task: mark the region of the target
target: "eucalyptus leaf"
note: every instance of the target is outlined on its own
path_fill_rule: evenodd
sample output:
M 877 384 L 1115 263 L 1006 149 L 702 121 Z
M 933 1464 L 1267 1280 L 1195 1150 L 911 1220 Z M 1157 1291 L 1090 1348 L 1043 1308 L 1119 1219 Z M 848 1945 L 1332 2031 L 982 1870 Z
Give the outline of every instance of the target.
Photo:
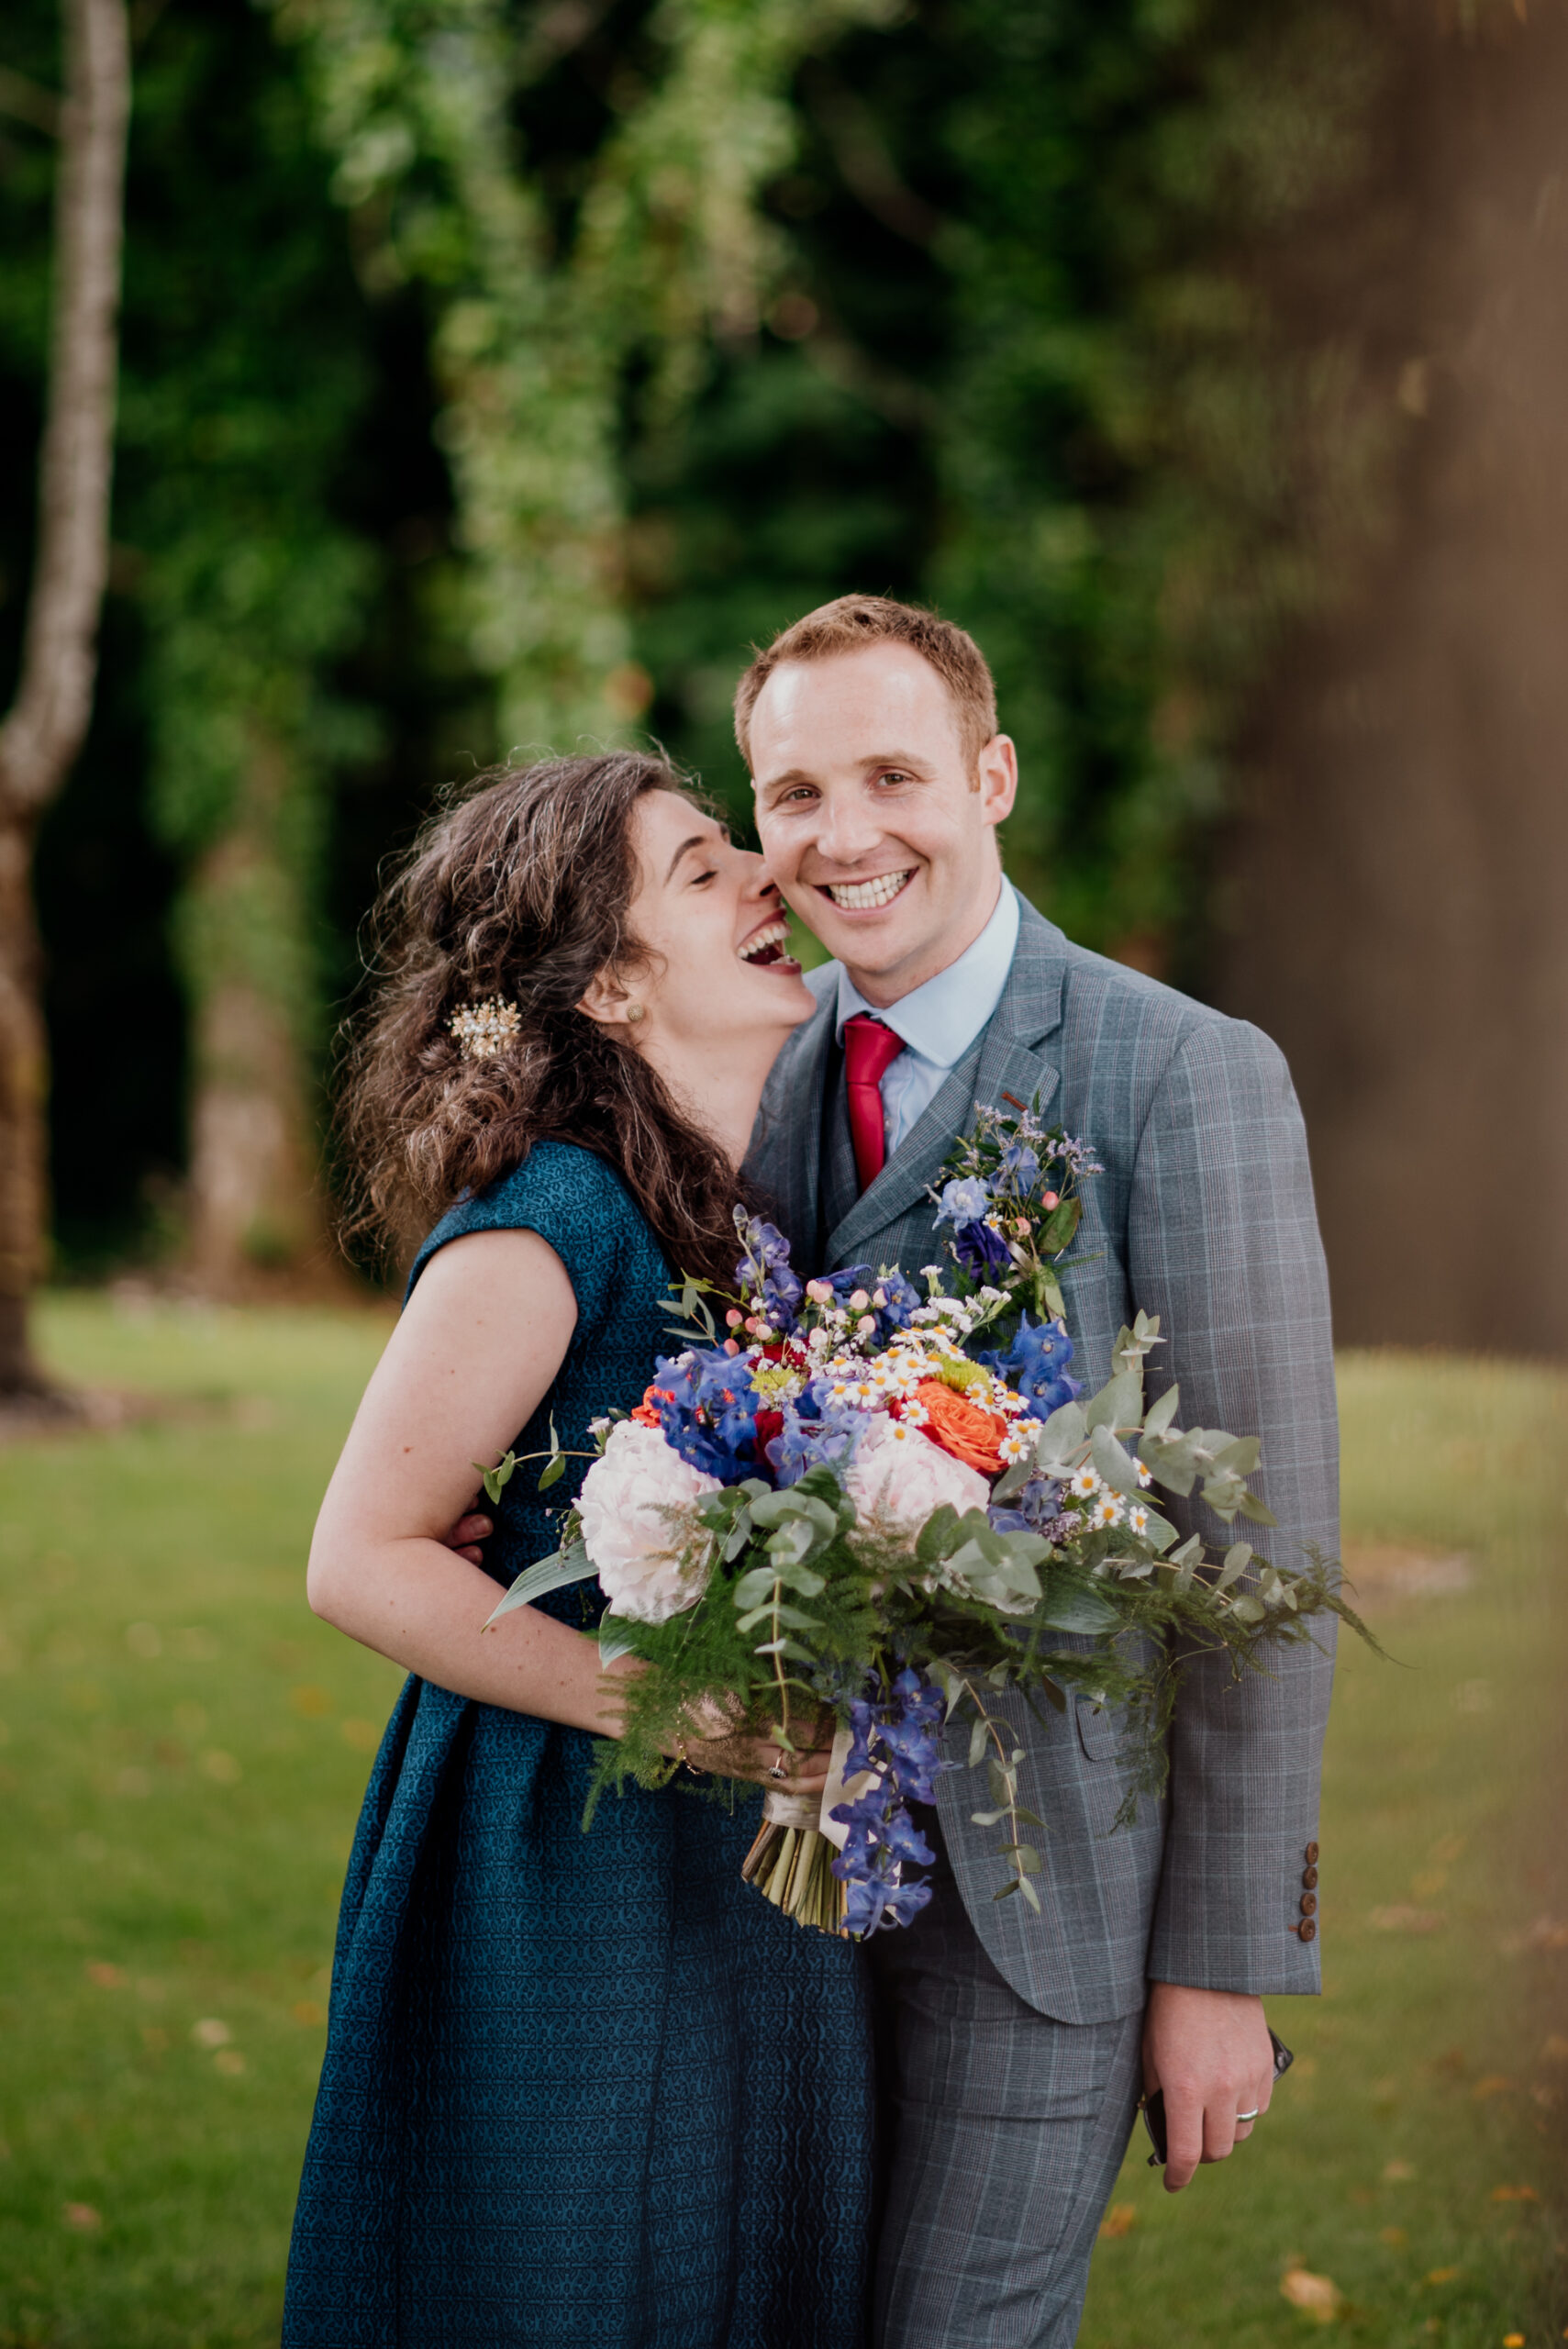
M 537 1489 L 542 1492 L 555 1484 L 563 1474 L 566 1466 L 566 1455 L 562 1452 L 558 1451 L 553 1453 L 539 1477 Z
M 1224 1592 L 1245 1573 L 1254 1555 L 1251 1545 L 1244 1541 L 1232 1544 L 1227 1552 L 1214 1586 L 1217 1592 Z
M 934 1565 L 948 1557 L 960 1540 L 958 1513 L 951 1503 L 941 1503 L 927 1521 L 917 1537 L 915 1552 L 917 1562 L 922 1565 Z
M 1068 1632 L 1091 1635 L 1112 1630 L 1122 1620 L 1118 1608 L 1096 1591 L 1080 1586 L 1049 1587 L 1036 1618 L 1045 1627 Z
M 977 1767 L 984 1756 L 988 1739 L 987 1723 L 982 1716 L 972 1724 L 968 1754 L 968 1767 Z
M 591 1578 L 595 1571 L 584 1545 L 579 1540 L 526 1569 L 515 1581 L 486 1621 L 485 1628 L 495 1622 L 500 1617 L 555 1589 Z
M 1022 1896 L 1037 1915 L 1041 1914 L 1041 1904 L 1038 1894 L 1026 1876 L 1020 1876 L 1018 1881 L 1018 1887 Z
M 1095 1423 L 1091 1431 L 1091 1455 L 1095 1471 L 1111 1489 L 1126 1497 L 1138 1497 L 1143 1490 L 1134 1461 L 1106 1424 Z
M 1103 1425 L 1110 1428 L 1137 1426 L 1142 1420 L 1142 1381 L 1140 1374 L 1129 1371 L 1113 1377 L 1087 1405 L 1084 1417 L 1089 1429 Z
M 1146 1439 L 1162 1435 L 1171 1426 L 1179 1405 L 1179 1387 L 1173 1383 L 1151 1406 L 1145 1418 L 1144 1433 Z

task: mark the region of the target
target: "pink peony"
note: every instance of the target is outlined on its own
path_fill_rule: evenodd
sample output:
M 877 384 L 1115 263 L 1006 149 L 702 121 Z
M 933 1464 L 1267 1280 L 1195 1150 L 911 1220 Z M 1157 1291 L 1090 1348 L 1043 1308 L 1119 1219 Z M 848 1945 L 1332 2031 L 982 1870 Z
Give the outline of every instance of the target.
M 991 1488 L 985 1476 L 940 1448 L 922 1432 L 883 1413 L 870 1414 L 843 1482 L 862 1519 L 874 1517 L 896 1529 L 917 1532 L 940 1504 L 951 1503 L 961 1514 L 971 1508 L 986 1508 Z
M 719 1488 L 720 1480 L 686 1464 L 656 1429 L 629 1420 L 617 1424 L 608 1437 L 606 1451 L 586 1473 L 577 1504 L 584 1543 L 607 1598 L 609 1614 L 651 1622 L 662 1622 L 693 1604 L 700 1595 L 707 1574 L 685 1571 L 675 1553 L 680 1537 L 664 1511 L 688 1507 L 704 1494 Z

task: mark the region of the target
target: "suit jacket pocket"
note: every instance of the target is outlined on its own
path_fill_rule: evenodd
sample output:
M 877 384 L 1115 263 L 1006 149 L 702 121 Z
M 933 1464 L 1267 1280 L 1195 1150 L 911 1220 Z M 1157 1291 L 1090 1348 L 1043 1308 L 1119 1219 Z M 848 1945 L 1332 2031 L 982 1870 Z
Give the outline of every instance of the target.
M 1086 1698 L 1079 1698 L 1075 1705 L 1079 1738 L 1084 1753 L 1092 1762 L 1116 1761 L 1121 1742 L 1122 1726 L 1117 1716 L 1106 1709 L 1094 1707 Z

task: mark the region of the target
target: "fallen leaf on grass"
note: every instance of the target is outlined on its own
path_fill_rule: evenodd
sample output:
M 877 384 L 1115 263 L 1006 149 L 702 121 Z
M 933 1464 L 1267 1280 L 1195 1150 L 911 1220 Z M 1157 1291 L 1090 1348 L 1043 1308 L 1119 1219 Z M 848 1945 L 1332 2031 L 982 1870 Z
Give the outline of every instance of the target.
M 219 2073 L 228 2076 L 238 2076 L 246 2070 L 246 2060 L 239 2051 L 229 2047 L 219 2049 L 214 2057 L 214 2066 Z
M 1542 2058 L 1549 2061 L 1568 2061 L 1568 2036 L 1553 2033 L 1549 2035 L 1542 2047 Z
M 341 1722 L 339 1733 L 344 1742 L 357 1753 L 374 1753 L 380 1742 L 380 1732 L 373 1723 L 364 1720 L 350 1718 Z
M 239 1763 L 230 1753 L 217 1749 L 210 1749 L 200 1756 L 200 1766 L 204 1773 L 217 1785 L 231 1786 L 239 1782 L 242 1774 Z
M 83 2202 L 67 2202 L 62 2209 L 63 2222 L 73 2231 L 87 2232 L 101 2230 L 103 2223 L 102 2215 L 95 2207 Z
M 1520 2332 L 1515 2332 L 1504 2336 L 1503 2349 L 1526 2349 L 1526 2336 Z
M 216 2049 L 225 2045 L 233 2038 L 230 2027 L 223 2021 L 214 2018 L 198 2020 L 192 2027 L 191 2037 L 195 2043 L 206 2049 Z
M 1407 2244 L 1408 2237 L 1407 2230 L 1396 2226 L 1386 2226 L 1380 2231 L 1380 2240 L 1386 2245 L 1396 2248 L 1402 2248 Z
M 331 1698 L 326 1688 L 311 1684 L 301 1684 L 291 1689 L 289 1701 L 294 1709 L 306 1717 L 317 1718 L 328 1714 L 332 1709 Z
M 1489 2199 L 1496 2203 L 1523 2202 L 1538 2202 L 1540 2198 L 1536 2190 L 1529 2186 L 1501 2185 L 1492 2189 Z
M 1517 1954 L 1525 1950 L 1568 1951 L 1568 1923 L 1547 1916 L 1537 1919 L 1522 1935 L 1511 1936 L 1500 1945 L 1505 1954 Z
M 1407 2183 L 1413 2180 L 1417 2174 L 1412 2165 L 1403 2159 L 1392 2159 L 1385 2165 L 1382 2174 L 1384 2183 L 1391 2184 Z
M 294 2003 L 292 2009 L 293 2016 L 296 2022 L 307 2027 L 316 2028 L 325 2025 L 327 2019 L 326 2009 L 317 2000 L 304 1998 Z M 1106 2232 L 1103 2224 L 1101 2232 Z
M 124 1970 L 117 1965 L 104 1961 L 91 1961 L 84 1966 L 87 1976 L 97 1987 L 117 1988 L 125 1987 L 128 1977 Z
M 1437 2286 L 1445 2285 L 1457 2279 L 1462 2271 L 1458 2265 L 1435 2268 L 1428 2272 L 1424 2279 L 1425 2284 Z
M 1100 2223 L 1098 2232 L 1101 2239 L 1116 2239 L 1126 2235 L 1135 2226 L 1137 2216 L 1136 2206 L 1130 2203 L 1118 2203 L 1113 2205 Z
M 1516 2084 L 1512 2078 L 1507 2076 L 1494 2074 L 1485 2076 L 1475 2083 L 1472 2092 L 1473 2098 L 1479 2100 L 1485 2100 L 1515 2088 Z
M 166 2050 L 169 2044 L 169 2034 L 162 2027 L 152 2025 L 142 2025 L 140 2034 L 143 2045 L 149 2052 L 157 2053 Z
M 1370 1913 L 1369 1922 L 1376 1931 L 1407 1934 L 1426 1934 L 1441 1929 L 1447 1920 L 1442 1912 L 1418 1908 L 1407 1904 L 1393 1904 L 1375 1909 Z
M 1340 2310 L 1343 2296 L 1337 2285 L 1328 2277 L 1315 2274 L 1298 2266 L 1286 2268 L 1280 2286 L 1281 2293 L 1292 2306 L 1311 2316 L 1319 2323 L 1332 2322 Z

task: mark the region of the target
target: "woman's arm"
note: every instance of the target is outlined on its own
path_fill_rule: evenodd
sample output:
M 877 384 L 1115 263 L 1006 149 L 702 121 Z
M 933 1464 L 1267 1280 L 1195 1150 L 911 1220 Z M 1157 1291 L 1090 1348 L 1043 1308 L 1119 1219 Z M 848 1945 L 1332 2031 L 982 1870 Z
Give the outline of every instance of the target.
M 576 1320 L 576 1301 L 562 1261 L 538 1234 L 516 1230 L 471 1233 L 444 1246 L 425 1268 L 370 1382 L 317 1517 L 306 1577 L 312 1610 L 350 1636 L 452 1693 L 606 1736 L 619 1733 L 615 1682 L 638 1667 L 630 1657 L 603 1669 L 595 1640 L 528 1606 L 514 1610 L 481 1637 L 499 1595 L 494 1580 L 446 1545 L 450 1527 L 473 1497 L 474 1464 L 499 1458 L 532 1417 L 563 1363 Z M 774 1741 L 729 1738 L 689 1744 L 692 1762 L 735 1776 L 762 1777 L 777 1757 Z M 805 1791 L 826 1776 L 817 1757 L 803 1757 L 803 1772 L 784 1783 Z
M 314 1611 L 356 1640 L 453 1693 L 606 1734 L 617 1725 L 606 1709 L 595 1642 L 531 1608 L 516 1610 L 481 1637 L 499 1595 L 494 1580 L 445 1546 L 445 1534 L 473 1496 L 474 1463 L 498 1458 L 532 1417 L 563 1362 L 576 1319 L 576 1302 L 564 1268 L 548 1242 L 527 1230 L 467 1234 L 438 1252 L 421 1275 L 367 1388 L 318 1515 L 307 1570 L 307 1596 Z

